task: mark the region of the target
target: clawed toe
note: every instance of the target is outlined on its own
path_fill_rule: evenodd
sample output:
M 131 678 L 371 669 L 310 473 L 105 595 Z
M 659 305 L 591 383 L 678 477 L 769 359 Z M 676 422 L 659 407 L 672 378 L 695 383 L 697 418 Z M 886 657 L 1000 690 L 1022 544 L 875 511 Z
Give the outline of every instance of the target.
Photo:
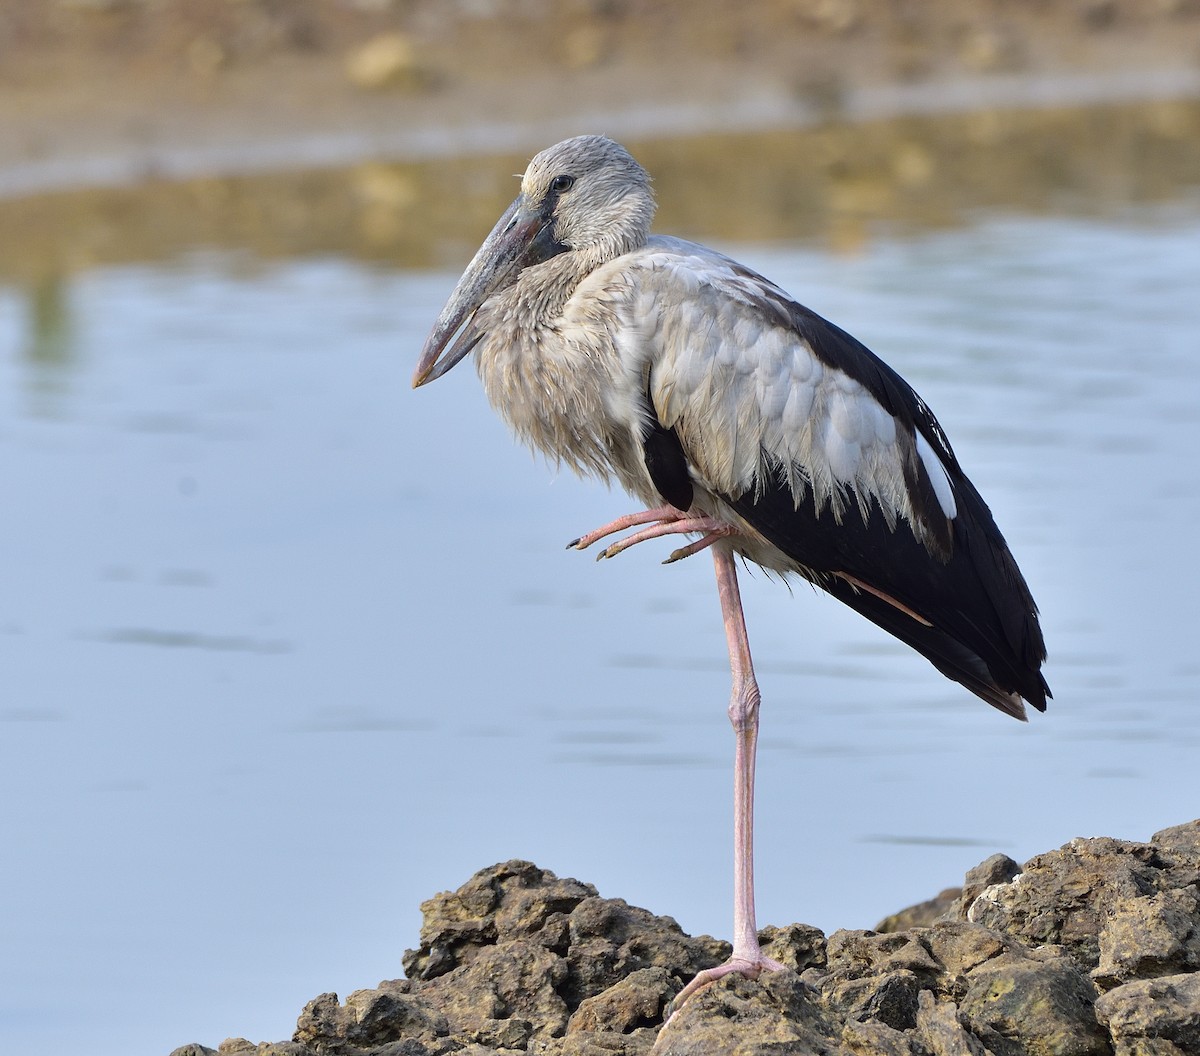
M 626 516 L 575 539 L 567 544 L 568 549 L 584 550 L 599 540 L 634 527 L 640 528 L 631 534 L 610 544 L 597 554 L 597 561 L 614 557 L 631 547 L 645 541 L 669 535 L 703 533 L 703 538 L 674 551 L 664 563 L 672 563 L 706 549 L 719 540 L 735 532 L 732 526 L 703 515 L 691 516 L 670 506 L 666 506 Z
M 754 957 L 734 956 L 722 964 L 699 972 L 680 992 L 668 1006 L 667 1013 L 668 1021 L 692 995 L 704 987 L 729 974 L 741 974 L 751 979 L 756 979 L 764 972 L 771 972 L 785 970 L 786 966 L 760 953 Z

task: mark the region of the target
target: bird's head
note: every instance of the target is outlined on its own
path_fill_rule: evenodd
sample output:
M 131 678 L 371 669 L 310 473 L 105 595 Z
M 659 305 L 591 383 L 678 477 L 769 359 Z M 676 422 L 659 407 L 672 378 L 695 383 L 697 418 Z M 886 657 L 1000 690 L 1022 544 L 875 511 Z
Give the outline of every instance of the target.
M 655 207 L 648 174 L 622 146 L 604 136 L 586 135 L 565 140 L 543 151 L 531 161 L 522 179 L 521 191 L 496 224 L 464 272 L 425 343 L 412 383 L 416 388 L 443 375 L 470 352 L 482 335 L 469 325 L 474 312 L 491 297 L 514 283 L 522 271 L 564 253 L 586 254 L 589 270 L 645 243 Z

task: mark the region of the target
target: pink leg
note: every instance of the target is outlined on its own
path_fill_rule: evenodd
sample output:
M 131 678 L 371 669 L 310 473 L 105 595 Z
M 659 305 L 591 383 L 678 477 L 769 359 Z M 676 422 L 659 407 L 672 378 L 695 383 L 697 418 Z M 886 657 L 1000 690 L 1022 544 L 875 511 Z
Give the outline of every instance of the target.
M 763 955 L 758 941 L 755 914 L 753 863 L 753 812 L 755 763 L 760 695 L 753 669 L 733 554 L 722 546 L 713 550 L 717 582 L 728 645 L 732 675 L 732 694 L 728 712 L 735 734 L 734 790 L 734 931 L 732 956 L 724 964 L 701 972 L 685 986 L 672 1004 L 677 1009 L 698 989 L 727 974 L 736 972 L 755 978 L 763 971 L 781 970 L 785 966 Z

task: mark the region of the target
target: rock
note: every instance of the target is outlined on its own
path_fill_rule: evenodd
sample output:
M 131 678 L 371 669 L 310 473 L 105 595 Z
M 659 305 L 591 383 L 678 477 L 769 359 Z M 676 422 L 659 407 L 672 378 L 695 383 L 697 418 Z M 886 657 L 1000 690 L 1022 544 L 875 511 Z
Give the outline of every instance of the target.
M 941 920 L 955 919 L 963 914 L 963 906 L 968 907 L 989 887 L 1010 882 L 1021 872 L 1021 866 L 1007 855 L 995 854 L 967 872 L 962 887 L 945 889 L 933 899 L 908 907 L 884 919 L 874 930 L 881 932 L 899 931 L 914 927 L 929 926 Z
M 226 50 L 218 40 L 208 34 L 202 34 L 195 37 L 188 45 L 186 51 L 186 59 L 193 73 L 205 77 L 211 76 L 229 63 L 229 56 Z
M 627 1035 L 640 1027 L 654 1026 L 663 1022 L 665 1009 L 681 989 L 677 981 L 664 967 L 639 969 L 601 993 L 583 1000 L 568 1022 L 566 1033 L 613 1031 Z
M 960 905 L 969 905 L 989 887 L 1006 884 L 1014 880 L 1021 872 L 1021 866 L 1008 856 L 1001 854 L 994 854 L 967 872 L 959 898 Z
M 933 1056 L 984 1056 L 985 1050 L 981 1042 L 966 1030 L 959 1016 L 954 1002 L 950 1000 L 938 1000 L 929 989 L 919 993 L 916 1034 L 921 1044 Z
M 569 1016 L 569 1009 L 560 992 L 566 985 L 569 968 L 561 957 L 529 941 L 513 941 L 484 950 L 469 964 L 449 976 L 440 976 L 421 990 L 421 1001 L 445 1017 L 454 1038 L 486 1044 L 488 1038 L 506 1037 L 505 1047 L 526 1047 L 530 1038 L 537 1036 L 559 1036 L 564 1033 Z
M 1021 1056 L 1026 1053 L 1038 1056 L 1108 1056 L 1109 1038 L 1096 1021 L 1094 1010 L 1096 994 L 1083 969 L 1063 950 L 1050 947 L 1032 951 L 1013 949 L 985 963 L 968 975 L 969 986 L 958 1007 L 965 1027 L 996 1056 Z
M 242 1038 L 221 1043 L 219 1056 L 645 1056 L 806 1056 L 1196 1056 L 1200 1051 L 1200 822 L 1158 832 L 1148 844 L 1106 839 L 1077 840 L 1020 865 L 998 854 L 971 870 L 953 899 L 944 891 L 934 923 L 903 926 L 901 913 L 889 918 L 897 930 L 823 932 L 800 923 L 759 933 L 765 951 L 787 967 L 754 980 L 731 974 L 698 991 L 663 1025 L 667 1012 L 686 979 L 728 956 L 729 945 L 709 937 L 689 938 L 675 921 L 600 895 L 592 885 L 558 877 L 526 861 L 511 861 L 480 871 L 459 888 L 424 902 L 420 945 L 403 956 L 409 978 L 354 992 L 343 1002 L 324 993 L 305 1006 L 292 1041 L 256 1046 Z M 172 1056 L 216 1056 L 211 1049 L 192 1044 Z
M 1100 997 L 1096 1004 L 1097 1019 L 1111 1032 L 1115 1056 L 1193 1056 L 1200 1051 L 1200 974 L 1192 973 L 1126 983 Z
M 1100 838 L 1074 840 L 1059 850 L 1033 857 L 1011 881 L 989 886 L 962 910 L 967 920 L 1017 937 L 1030 945 L 1063 944 L 1089 971 L 1099 965 L 1100 937 L 1104 924 L 1121 905 L 1175 886 L 1187 872 L 1153 845 Z
M 931 899 L 905 908 L 885 918 L 878 923 L 874 930 L 878 932 L 889 932 L 902 931 L 914 927 L 929 926 L 953 912 L 960 898 L 963 888 L 947 888 Z
M 570 970 L 568 1000 L 578 1001 L 600 993 L 631 973 L 647 967 L 661 967 L 673 973 L 681 985 L 702 969 L 721 963 L 732 952 L 729 944 L 709 937 L 689 938 L 671 917 L 656 917 L 643 909 L 631 907 L 621 899 L 608 900 L 597 897 L 585 900 L 570 914 L 567 959 Z
M 540 1056 L 646 1056 L 650 1051 L 659 1032 L 658 1027 L 638 1029 L 627 1036 L 606 1032 L 596 1034 L 586 1033 L 571 1034 L 562 1039 L 536 1043 L 528 1050 Z
M 824 933 L 814 927 L 801 924 L 793 924 L 783 928 L 768 926 L 759 932 L 760 943 L 765 954 L 799 973 L 810 967 L 820 967 L 826 964 L 826 941 Z
M 914 1051 L 981 1056 L 986 1049 L 995 1056 L 1056 1054 L 1107 1055 L 1108 1036 L 1097 1026 L 1093 1008 L 1096 994 L 1084 969 L 1062 949 L 1030 950 L 1012 939 L 970 924 L 944 922 L 932 927 L 882 935 L 870 932 L 837 932 L 828 939 L 826 970 L 805 972 L 803 978 L 817 989 L 825 1006 L 848 1023 L 878 1023 L 904 1035 Z M 881 1051 L 893 1051 L 900 1041 L 888 1033 L 880 1034 Z M 859 1047 L 865 1042 L 860 1034 L 853 1039 Z
M 785 971 L 760 976 L 756 981 L 732 974 L 697 992 L 660 1032 L 650 1056 L 776 1056 L 781 1053 L 842 1053 L 841 1028 L 835 1017 L 823 1008 L 815 993 L 793 972 Z
M 989 930 L 957 922 L 944 922 L 924 932 L 923 938 L 935 960 L 944 967 L 947 974 L 958 979 L 964 978 L 979 966 L 1000 955 L 1008 947 L 1005 939 L 1000 935 Z
M 1196 971 L 1200 966 L 1200 897 L 1194 888 L 1169 891 L 1123 902 L 1117 905 L 1102 926 L 1099 938 L 1099 963 L 1092 975 L 1105 988 L 1128 980 L 1175 974 L 1181 971 Z
M 850 1020 L 843 1026 L 842 1043 L 849 1052 L 866 1056 L 921 1056 L 919 1049 L 915 1047 L 912 1036 L 880 1023 L 871 1021 L 861 1022 Z
M 455 892 L 440 894 L 422 904 L 423 922 L 420 934 L 421 947 L 404 953 L 403 965 L 409 978 L 429 980 L 471 962 L 483 948 L 516 938 L 540 937 L 544 945 L 561 948 L 567 944 L 567 915 L 586 898 L 597 896 L 595 887 L 572 880 L 560 881 L 552 874 L 524 861 L 512 861 L 478 872 Z
M 318 1045 L 327 1039 L 335 1037 L 358 1048 L 367 1048 L 402 1037 L 432 1042 L 449 1034 L 448 1021 L 421 1002 L 409 997 L 407 980 L 381 984 L 377 990 L 356 991 L 349 996 L 344 1006 L 339 1005 L 336 993 L 323 994 L 309 1002 L 301 1014 L 293 1040 L 302 1045 Z
M 389 32 L 376 35 L 351 53 L 346 62 L 346 73 L 350 81 L 360 88 L 374 91 L 392 89 L 412 90 L 423 87 L 428 82 L 428 71 L 418 57 L 417 49 L 412 39 L 403 33 Z
M 981 25 L 973 27 L 963 34 L 958 50 L 959 56 L 965 66 L 979 72 L 994 72 L 1017 69 L 1024 65 L 1024 53 L 1021 39 L 1003 24 L 998 23 L 993 25 Z
M 815 28 L 826 33 L 843 34 L 853 31 L 863 21 L 864 15 L 857 0 L 809 0 L 809 2 L 795 4 L 797 13 Z
M 1200 883 L 1200 820 L 1162 830 L 1152 836 L 1151 843 L 1160 853 L 1163 866 L 1170 875 L 1170 882 L 1175 886 L 1185 886 Z
M 563 59 L 566 66 L 573 70 L 581 70 L 594 67 L 602 63 L 610 49 L 608 37 L 603 26 L 592 23 L 574 27 L 564 35 L 561 44 Z
M 528 862 L 514 861 L 479 872 L 458 891 L 437 896 L 422 905 L 425 920 L 421 931 L 421 948 L 405 952 L 403 965 L 411 978 L 430 980 L 472 963 L 490 949 L 520 942 L 549 951 L 564 962 L 566 975 L 562 982 L 565 999 L 574 1007 L 640 969 L 657 966 L 670 970 L 681 983 L 703 968 L 717 964 L 729 954 L 729 945 L 711 938 L 689 938 L 670 917 L 656 917 L 619 899 L 599 899 L 595 887 L 572 880 L 562 880 Z

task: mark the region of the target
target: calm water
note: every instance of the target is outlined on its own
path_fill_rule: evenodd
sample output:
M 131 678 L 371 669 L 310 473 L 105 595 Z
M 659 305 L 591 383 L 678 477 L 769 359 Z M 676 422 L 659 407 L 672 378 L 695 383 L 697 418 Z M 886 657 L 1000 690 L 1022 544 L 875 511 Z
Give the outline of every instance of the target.
M 647 545 L 603 565 L 563 549 L 567 540 L 629 508 L 624 497 L 545 468 L 511 443 L 467 368 L 416 394 L 407 385 L 420 341 L 457 275 L 376 270 L 335 258 L 264 266 L 234 254 L 83 272 L 63 283 L 0 290 L 0 670 L 0 825 L 0 1032 L 6 1052 L 164 1053 L 181 1042 L 287 1038 L 306 1000 L 399 976 L 401 951 L 416 944 L 421 900 L 495 861 L 520 856 L 713 934 L 729 932 L 729 756 L 724 645 L 708 559 L 658 566 L 673 544 Z M 959 880 L 963 871 L 998 849 L 1019 859 L 1089 833 L 1138 838 L 1200 814 L 1196 527 L 1200 519 L 1200 208 L 1181 205 L 1110 220 L 984 219 L 964 230 L 872 245 L 850 258 L 799 247 L 722 244 L 867 341 L 923 392 L 997 516 L 1043 608 L 1054 704 L 1024 727 L 989 709 L 833 601 L 756 576 L 744 588 L 764 696 L 759 813 L 760 922 L 860 927 Z

